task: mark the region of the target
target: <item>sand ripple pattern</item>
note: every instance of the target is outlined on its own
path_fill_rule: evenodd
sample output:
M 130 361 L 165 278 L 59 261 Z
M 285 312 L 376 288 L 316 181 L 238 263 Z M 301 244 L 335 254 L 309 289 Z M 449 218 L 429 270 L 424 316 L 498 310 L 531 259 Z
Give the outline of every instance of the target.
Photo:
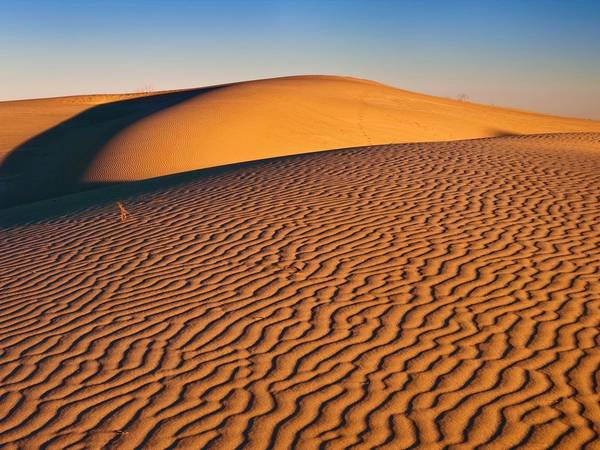
M 0 448 L 7 449 L 149 448 L 154 449 L 251 449 L 558 448 L 600 449 L 600 134 L 507 137 L 446 143 L 387 145 L 264 161 L 123 200 L 131 218 L 121 223 L 117 207 L 100 207 L 37 224 L 4 229 L 0 237 Z

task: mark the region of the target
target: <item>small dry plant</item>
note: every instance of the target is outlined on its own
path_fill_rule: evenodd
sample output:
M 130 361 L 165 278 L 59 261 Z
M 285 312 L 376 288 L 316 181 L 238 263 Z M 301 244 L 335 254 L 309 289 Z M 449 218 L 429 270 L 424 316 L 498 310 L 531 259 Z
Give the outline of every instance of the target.
M 127 210 L 123 204 L 122 202 L 117 202 L 117 206 L 120 214 L 120 219 L 122 223 L 126 222 L 128 218 L 132 218 L 132 216 Z

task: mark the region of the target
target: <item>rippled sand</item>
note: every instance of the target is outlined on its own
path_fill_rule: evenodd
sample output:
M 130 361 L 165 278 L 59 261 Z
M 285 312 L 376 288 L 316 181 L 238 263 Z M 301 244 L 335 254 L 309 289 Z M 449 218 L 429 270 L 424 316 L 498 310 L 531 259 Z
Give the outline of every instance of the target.
M 268 160 L 162 183 L 143 192 L 124 190 L 120 199 L 99 205 L 90 200 L 86 209 L 4 227 L 0 234 L 0 445 L 3 449 L 130 448 L 233 449 L 450 448 L 596 448 L 599 442 L 600 322 L 600 134 L 584 133 L 505 137 L 449 142 L 374 146 Z M 81 201 L 104 195 L 102 190 L 78 194 Z M 41 202 L 18 210 L 21 216 L 45 206 Z M 6 224 L 18 214 L 10 209 L 1 211 Z

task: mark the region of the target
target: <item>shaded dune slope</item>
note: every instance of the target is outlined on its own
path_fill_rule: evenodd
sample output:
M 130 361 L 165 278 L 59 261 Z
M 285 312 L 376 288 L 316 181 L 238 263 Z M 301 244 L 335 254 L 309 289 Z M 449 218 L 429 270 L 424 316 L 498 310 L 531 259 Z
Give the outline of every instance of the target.
M 208 89 L 194 90 L 149 96 L 94 96 L 52 99 L 0 104 L 0 116 L 5 116 L 8 125 L 1 134 L 4 138 L 0 143 L 0 156 L 3 160 L 0 169 L 0 207 L 15 205 L 77 191 L 89 185 L 82 178 L 102 148 L 122 130 L 149 115 L 196 95 Z M 57 124 L 37 134 L 12 151 L 10 146 L 17 140 L 32 133 L 49 121 Z M 9 117 L 11 112 L 15 117 Z
M 220 86 L 134 97 L 92 96 L 0 103 L 0 117 L 6 119 L 0 132 L 0 207 L 56 196 L 104 183 L 138 180 L 239 162 L 323 150 L 390 143 L 456 140 L 502 135 L 578 131 L 600 131 L 600 122 L 554 117 L 473 104 L 413 93 L 369 81 L 341 77 L 299 76 L 246 82 Z
M 124 204 L 132 217 L 121 223 L 116 206 L 94 208 L 50 221 L 2 231 L 0 242 L 0 444 L 3 448 L 215 448 L 389 449 L 410 448 L 596 448 L 600 434 L 600 279 L 600 134 L 566 134 L 378 146 L 264 161 L 130 198 Z

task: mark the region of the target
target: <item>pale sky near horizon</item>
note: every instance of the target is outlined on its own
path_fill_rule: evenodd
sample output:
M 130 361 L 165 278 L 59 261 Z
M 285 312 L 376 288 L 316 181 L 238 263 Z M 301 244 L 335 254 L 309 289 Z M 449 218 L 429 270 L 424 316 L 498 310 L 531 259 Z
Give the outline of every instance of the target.
M 475 0 L 439 1 L 395 0 L 222 0 L 218 1 L 166 0 L 46 0 L 3 0 L 0 5 L 0 100 L 94 93 L 138 91 L 149 86 L 157 90 L 199 86 L 277 76 L 312 73 L 346 75 L 372 79 L 404 89 L 452 98 L 465 93 L 472 101 L 562 115 L 600 119 L 600 0 Z

